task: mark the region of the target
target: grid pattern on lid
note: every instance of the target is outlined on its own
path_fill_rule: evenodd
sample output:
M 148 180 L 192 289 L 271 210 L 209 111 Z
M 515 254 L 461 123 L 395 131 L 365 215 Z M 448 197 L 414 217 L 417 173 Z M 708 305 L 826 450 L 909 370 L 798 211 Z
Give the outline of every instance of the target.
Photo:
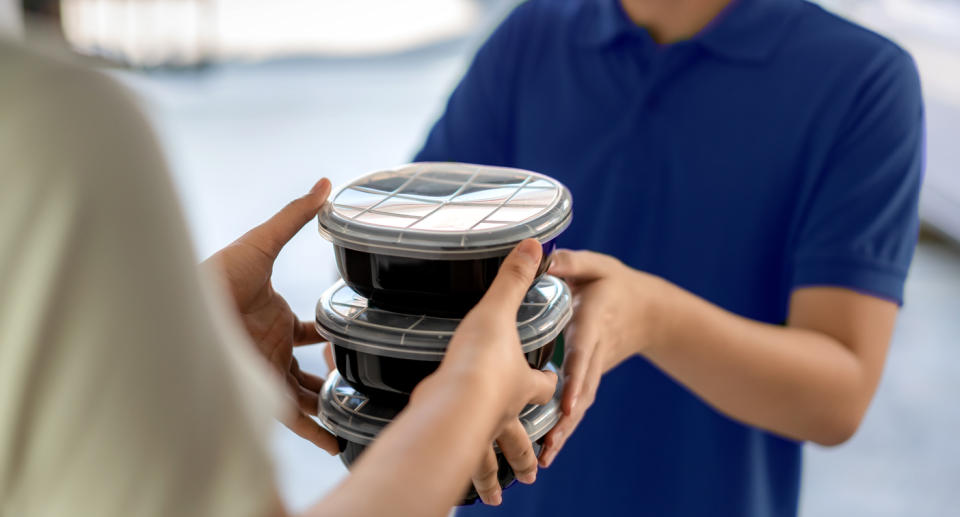
M 400 241 L 403 233 L 409 231 L 432 232 L 456 232 L 485 231 L 519 225 L 547 212 L 560 198 L 560 189 L 557 184 L 527 171 L 448 163 L 417 167 L 407 167 L 368 176 L 364 181 L 350 185 L 338 193 L 333 201 L 333 213 L 347 222 L 348 226 L 358 225 L 397 230 Z
M 334 387 L 332 392 L 333 402 L 344 412 L 354 415 L 361 415 L 365 418 L 376 421 L 380 421 L 385 425 L 391 421 L 397 414 L 396 409 L 371 404 L 368 397 L 357 391 L 340 378 L 338 383 Z

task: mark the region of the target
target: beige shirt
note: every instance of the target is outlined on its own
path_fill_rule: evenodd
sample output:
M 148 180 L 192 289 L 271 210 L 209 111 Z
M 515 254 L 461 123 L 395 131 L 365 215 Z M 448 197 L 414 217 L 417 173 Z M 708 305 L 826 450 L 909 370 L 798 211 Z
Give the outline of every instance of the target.
M 198 273 L 163 159 L 150 131 L 126 92 L 103 76 L 39 56 L 0 39 L 0 517 L 43 516 L 260 516 L 266 513 L 274 495 L 273 473 L 265 442 L 280 392 L 222 302 L 213 299 Z

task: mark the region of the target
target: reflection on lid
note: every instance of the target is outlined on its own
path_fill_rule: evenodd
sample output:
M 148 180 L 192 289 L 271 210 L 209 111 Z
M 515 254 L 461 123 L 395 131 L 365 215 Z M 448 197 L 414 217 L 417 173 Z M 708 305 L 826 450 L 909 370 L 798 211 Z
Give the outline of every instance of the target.
M 561 189 L 556 183 L 524 171 L 449 164 L 436 164 L 434 169 L 419 167 L 410 167 L 375 174 L 340 191 L 333 201 L 333 211 L 337 216 L 350 221 L 373 227 L 443 232 L 464 232 L 474 230 L 486 230 L 523 223 L 547 212 L 560 199 Z
M 395 408 L 388 406 L 372 404 L 367 396 L 357 391 L 340 378 L 339 382 L 333 386 L 332 393 L 332 402 L 344 412 L 348 414 L 356 415 L 374 421 L 379 421 L 385 424 L 394 418 L 398 412 Z

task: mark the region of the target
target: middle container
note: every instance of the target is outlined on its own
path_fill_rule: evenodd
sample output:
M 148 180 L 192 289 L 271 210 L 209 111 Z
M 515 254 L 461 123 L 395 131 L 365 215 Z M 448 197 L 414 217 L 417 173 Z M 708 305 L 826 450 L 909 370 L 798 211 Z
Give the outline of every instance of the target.
M 367 299 L 352 289 L 341 280 L 321 295 L 316 312 L 317 330 L 331 345 L 337 369 L 344 380 L 357 390 L 374 400 L 403 405 L 416 385 L 438 368 L 460 319 L 394 312 L 370 306 Z M 572 300 L 570 290 L 564 282 L 550 275 L 543 275 L 527 293 L 517 313 L 517 327 L 522 351 L 531 367 L 543 370 L 552 357 L 556 342 L 572 315 Z

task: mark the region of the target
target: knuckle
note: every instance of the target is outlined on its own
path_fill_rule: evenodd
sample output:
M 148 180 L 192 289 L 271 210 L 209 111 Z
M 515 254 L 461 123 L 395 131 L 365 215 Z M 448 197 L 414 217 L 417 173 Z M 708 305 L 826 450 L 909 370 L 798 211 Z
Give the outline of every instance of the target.
M 582 416 L 588 408 L 592 406 L 595 401 L 596 396 L 594 390 L 588 390 L 584 397 L 584 402 L 583 400 L 582 408 L 579 412 Z
M 522 447 L 512 453 L 511 459 L 511 463 L 521 467 L 522 468 L 529 468 L 532 461 L 533 452 L 531 447 L 527 446 L 526 447 Z M 528 467 L 524 467 L 526 464 Z
M 314 399 L 311 395 L 303 390 L 299 390 L 296 396 L 299 407 L 304 411 L 311 409 Z
M 477 486 L 478 490 L 483 489 L 489 489 L 498 484 L 497 478 L 498 470 L 497 466 L 491 466 L 483 469 L 479 472 L 474 481 Z

